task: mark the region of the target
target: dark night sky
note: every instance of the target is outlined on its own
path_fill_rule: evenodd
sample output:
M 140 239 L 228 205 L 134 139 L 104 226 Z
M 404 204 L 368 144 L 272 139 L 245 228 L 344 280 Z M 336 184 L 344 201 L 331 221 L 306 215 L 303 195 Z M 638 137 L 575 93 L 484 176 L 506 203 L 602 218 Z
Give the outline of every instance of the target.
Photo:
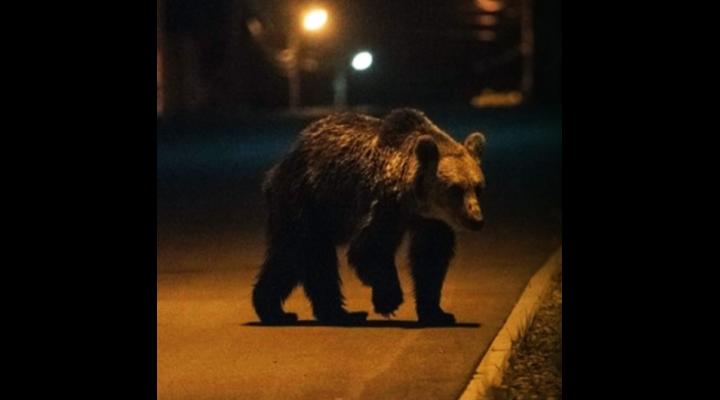
M 321 37 L 303 42 L 305 59 L 317 61 L 317 70 L 302 72 L 303 105 L 327 104 L 332 101 L 332 79 L 339 65 L 346 65 L 355 49 L 370 49 L 376 58 L 371 69 L 361 73 L 350 71 L 348 96 L 351 104 L 393 104 L 468 103 L 469 99 L 484 89 L 504 90 L 517 89 L 521 70 L 520 58 L 512 50 L 519 41 L 519 9 L 517 0 L 506 1 L 506 7 L 498 13 L 497 39 L 489 43 L 477 40 L 479 10 L 472 0 L 435 1 L 431 0 L 355 0 L 351 2 L 327 1 L 323 3 L 330 12 L 331 24 Z M 199 97 L 204 108 L 251 107 L 281 107 L 287 103 L 287 81 L 248 32 L 247 21 L 257 17 L 277 48 L 284 42 L 291 10 L 289 1 L 231 0 L 161 0 L 165 39 L 165 66 L 170 96 Z M 535 1 L 536 99 L 558 103 L 560 90 L 560 0 Z

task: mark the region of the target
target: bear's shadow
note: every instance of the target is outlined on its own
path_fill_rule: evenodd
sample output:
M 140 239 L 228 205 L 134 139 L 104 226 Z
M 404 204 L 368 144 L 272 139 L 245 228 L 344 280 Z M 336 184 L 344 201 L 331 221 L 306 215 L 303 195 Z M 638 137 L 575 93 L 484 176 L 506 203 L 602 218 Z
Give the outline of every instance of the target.
M 412 329 L 443 328 L 479 328 L 482 324 L 471 322 L 458 322 L 453 324 L 441 325 L 426 325 L 413 320 L 370 320 L 358 323 L 350 324 L 335 324 L 319 322 L 314 320 L 300 320 L 292 323 L 280 324 L 267 324 L 255 321 L 245 323 L 244 326 L 275 327 L 327 327 L 350 328 L 389 328 Z

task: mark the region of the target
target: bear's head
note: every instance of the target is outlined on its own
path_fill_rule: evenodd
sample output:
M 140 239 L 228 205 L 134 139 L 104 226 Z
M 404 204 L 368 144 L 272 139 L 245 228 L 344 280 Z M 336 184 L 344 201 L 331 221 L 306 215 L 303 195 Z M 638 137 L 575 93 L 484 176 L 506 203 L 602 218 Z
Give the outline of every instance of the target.
M 415 145 L 415 154 L 417 158 L 418 166 L 415 178 L 415 190 L 421 216 L 439 219 L 453 226 L 474 230 L 478 230 L 483 226 L 484 218 L 480 203 L 481 195 L 485 187 L 485 177 L 481 168 L 481 160 L 486 141 L 485 137 L 482 133 L 476 132 L 469 135 L 462 144 L 456 142 L 446 135 L 428 134 L 419 136 Z

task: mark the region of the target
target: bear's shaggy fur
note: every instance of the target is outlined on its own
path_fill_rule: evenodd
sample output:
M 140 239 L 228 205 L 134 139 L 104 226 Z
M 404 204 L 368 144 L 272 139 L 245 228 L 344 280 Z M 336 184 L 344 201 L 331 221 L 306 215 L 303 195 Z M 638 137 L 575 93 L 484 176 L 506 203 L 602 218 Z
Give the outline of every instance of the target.
M 372 300 L 376 313 L 390 315 L 404 302 L 393 257 L 406 231 L 410 233 L 410 264 L 415 287 L 416 309 L 420 322 L 428 324 L 454 324 L 454 317 L 440 309 L 441 288 L 454 248 L 454 234 L 448 223 L 479 229 L 483 221 L 477 197 L 485 181 L 479 163 L 485 140 L 481 133 L 473 133 L 462 145 L 456 142 L 416 109 L 398 109 L 382 119 L 349 113 L 331 115 L 312 124 L 303 131 L 290 153 L 267 174 L 263 187 L 269 211 L 266 260 L 262 266 L 253 293 L 253 305 L 262 322 L 272 324 L 290 323 L 297 320 L 297 315 L 283 312 L 282 304 L 296 286 L 301 284 L 311 302 L 316 319 L 325 323 L 342 324 L 363 322 L 368 314 L 364 312 L 349 313 L 344 308 L 335 246 L 349 242 L 348 259 L 363 283 L 372 287 Z

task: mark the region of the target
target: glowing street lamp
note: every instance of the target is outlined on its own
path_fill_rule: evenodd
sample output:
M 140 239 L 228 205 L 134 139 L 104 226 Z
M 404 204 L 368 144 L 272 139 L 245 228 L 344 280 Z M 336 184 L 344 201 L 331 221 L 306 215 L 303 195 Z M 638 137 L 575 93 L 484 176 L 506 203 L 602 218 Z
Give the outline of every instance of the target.
M 289 82 L 289 105 L 291 109 L 296 110 L 300 104 L 300 71 L 299 66 L 300 40 L 301 30 L 297 27 L 293 26 L 290 31 L 289 38 L 289 43 L 287 51 L 289 61 L 287 71 Z M 303 13 L 301 18 L 302 26 L 302 31 L 309 32 L 316 32 L 322 29 L 328 23 L 328 12 L 322 8 L 312 8 Z
M 361 51 L 354 56 L 351 63 L 352 67 L 357 71 L 361 71 L 365 70 L 371 66 L 373 61 L 373 57 L 371 53 L 367 51 Z
M 318 8 L 309 10 L 304 16 L 303 19 L 303 28 L 307 31 L 316 31 L 321 29 L 326 23 L 328 19 L 328 14 L 326 10 L 321 8 Z
M 345 107 L 347 104 L 347 65 L 343 63 L 338 70 L 335 78 L 333 82 L 334 92 L 334 103 L 336 107 Z M 373 64 L 373 55 L 368 51 L 360 51 L 353 56 L 350 65 L 355 71 L 365 71 Z

